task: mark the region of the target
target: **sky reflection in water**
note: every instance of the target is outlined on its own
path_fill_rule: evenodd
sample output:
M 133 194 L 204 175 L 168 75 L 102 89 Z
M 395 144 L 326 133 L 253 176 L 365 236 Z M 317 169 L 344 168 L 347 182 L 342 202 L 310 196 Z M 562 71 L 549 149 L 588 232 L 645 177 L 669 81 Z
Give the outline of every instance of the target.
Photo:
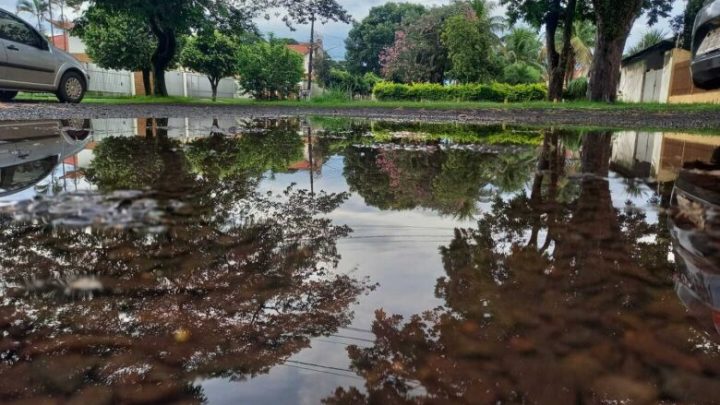
M 720 371 L 718 336 L 718 203 L 718 136 L 702 135 L 347 121 L 323 118 L 276 120 L 145 119 L 0 123 L 0 361 L 0 400 L 111 402 L 305 403 L 596 403 L 605 401 L 713 403 Z

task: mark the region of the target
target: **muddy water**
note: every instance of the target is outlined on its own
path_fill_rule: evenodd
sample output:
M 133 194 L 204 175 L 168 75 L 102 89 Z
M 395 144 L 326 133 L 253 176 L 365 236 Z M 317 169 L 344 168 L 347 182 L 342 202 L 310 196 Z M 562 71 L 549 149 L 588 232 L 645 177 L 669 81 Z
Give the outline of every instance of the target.
M 304 403 L 550 403 L 715 404 L 720 387 L 720 234 L 719 137 L 707 134 L 583 131 L 573 129 L 350 121 L 312 118 L 284 120 L 149 119 L 0 122 L 0 403 Z

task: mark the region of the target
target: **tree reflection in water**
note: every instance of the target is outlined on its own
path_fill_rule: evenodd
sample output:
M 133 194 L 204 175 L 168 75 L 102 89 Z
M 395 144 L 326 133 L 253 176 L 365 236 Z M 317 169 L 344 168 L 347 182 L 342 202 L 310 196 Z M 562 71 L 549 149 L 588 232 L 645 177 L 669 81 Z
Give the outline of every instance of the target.
M 491 153 L 466 150 L 443 150 L 437 145 L 432 144 L 417 150 L 389 149 L 366 147 L 348 148 L 345 152 L 345 175 L 351 190 L 361 195 L 367 204 L 386 210 L 405 210 L 417 208 L 433 209 L 444 215 L 449 215 L 464 219 L 471 218 L 478 213 L 477 202 L 488 198 L 494 193 L 487 187 L 495 187 L 501 192 L 516 192 L 523 189 L 530 177 L 535 156 L 532 148 L 521 148 L 519 153 Z
M 713 403 L 719 384 L 718 351 L 697 349 L 702 332 L 688 326 L 688 316 L 672 290 L 673 263 L 668 260 L 671 249 L 666 218 L 651 224 L 642 212 L 614 208 L 608 179 L 612 133 L 594 132 L 584 135 L 579 174 L 569 183 L 567 177 L 573 174 L 573 163 L 566 160 L 565 135 L 551 132 L 546 136 L 538 172 L 531 188 L 508 199 L 494 198 L 492 211 L 482 216 L 475 229 L 458 229 L 450 245 L 441 248 L 446 276 L 438 280 L 435 294 L 446 302 L 444 307 L 406 319 L 378 311 L 372 329 L 377 341 L 371 348 L 349 347 L 354 370 L 365 379 L 365 391 L 341 388 L 324 402 L 331 404 L 360 403 L 387 404 L 455 403 L 620 403 L 649 404 L 664 400 L 674 403 Z
M 5 332 L 0 338 L 0 403 L 22 398 L 36 404 L 45 398 L 68 399 L 90 403 L 128 402 L 203 401 L 204 393 L 192 384 L 197 378 L 222 377 L 241 380 L 265 373 L 302 349 L 307 348 L 312 337 L 331 334 L 351 321 L 350 305 L 369 287 L 367 283 L 333 271 L 339 261 L 336 240 L 352 231 L 322 218 L 345 200 L 346 195 L 309 194 L 292 188 L 279 197 L 258 194 L 254 189 L 260 167 L 269 170 L 297 154 L 299 147 L 279 153 L 276 141 L 286 139 L 286 146 L 295 144 L 292 131 L 270 134 L 271 143 L 254 143 L 241 138 L 211 138 L 182 147 L 167 137 L 167 121 L 151 120 L 145 138 L 110 138 L 100 143 L 90 176 L 102 191 L 152 188 L 152 196 L 161 201 L 182 197 L 187 206 L 166 212 L 163 232 L 137 230 L 50 228 L 29 223 L 6 223 L 0 239 L 0 329 Z M 236 140 L 237 155 L 262 160 L 264 165 L 248 164 L 253 170 L 235 170 L 238 162 L 225 156 L 203 174 L 192 171 L 197 158 L 228 151 L 231 140 Z

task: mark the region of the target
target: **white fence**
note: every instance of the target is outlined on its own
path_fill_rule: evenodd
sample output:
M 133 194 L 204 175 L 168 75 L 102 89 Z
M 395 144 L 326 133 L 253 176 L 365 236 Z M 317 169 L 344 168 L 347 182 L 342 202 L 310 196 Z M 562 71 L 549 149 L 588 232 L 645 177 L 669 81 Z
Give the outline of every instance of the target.
M 89 91 L 105 95 L 119 95 L 128 96 L 135 95 L 135 77 L 133 72 L 103 69 L 92 63 L 84 63 L 90 76 Z M 170 96 L 209 98 L 212 96 L 212 90 L 207 76 L 191 72 L 169 71 L 165 75 L 167 89 Z M 218 84 L 218 98 L 239 98 L 244 97 L 236 81 L 231 78 L 225 78 Z
M 129 96 L 135 94 L 135 86 L 133 73 L 128 71 L 120 71 L 104 69 L 92 63 L 83 63 L 90 76 L 89 91 L 106 95 L 124 95 Z
M 197 97 L 198 98 L 209 98 L 213 95 L 209 80 L 205 75 L 190 72 L 170 71 L 165 73 L 165 80 L 169 96 Z M 219 83 L 218 90 L 218 98 L 241 98 L 240 88 L 235 80 L 231 78 L 226 78 Z

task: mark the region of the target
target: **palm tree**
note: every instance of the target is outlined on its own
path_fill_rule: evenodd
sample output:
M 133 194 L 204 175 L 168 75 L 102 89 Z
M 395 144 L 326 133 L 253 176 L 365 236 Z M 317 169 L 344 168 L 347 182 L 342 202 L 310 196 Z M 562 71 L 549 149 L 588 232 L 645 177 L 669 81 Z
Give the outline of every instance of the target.
M 593 57 L 593 49 L 595 45 L 596 33 L 596 27 L 591 21 L 584 20 L 574 22 L 573 27 L 573 36 L 571 42 L 572 46 L 568 61 L 566 77 L 567 84 L 573 79 L 574 72 L 579 65 L 583 71 L 588 71 L 592 63 Z M 558 41 L 563 41 L 560 37 Z
M 504 39 L 504 47 L 503 51 L 508 62 L 513 63 L 525 63 L 542 70 L 544 66 L 539 62 L 541 59 L 542 43 L 536 31 L 526 27 L 513 27 Z
M 642 51 L 665 40 L 668 34 L 663 30 L 655 28 L 656 29 L 651 29 L 645 32 L 639 42 L 629 49 L 628 55 L 633 55 Z
M 16 5 L 16 9 L 17 13 L 25 12 L 30 14 L 37 18 L 37 28 L 39 32 L 44 32 L 42 24 L 45 19 L 45 15 L 49 10 L 49 4 L 47 0 L 18 0 Z
M 494 39 L 499 43 L 501 36 L 507 28 L 507 23 L 504 17 L 498 15 L 494 16 L 492 14 L 497 8 L 497 3 L 489 0 L 470 0 L 469 4 L 479 20 L 486 21 L 488 27 L 495 38 Z
M 571 52 L 568 56 L 568 61 L 566 69 L 566 85 L 573 79 L 575 69 L 580 65 L 583 70 L 589 70 L 592 63 L 596 34 L 596 27 L 591 21 L 583 20 L 573 22 L 573 31 L 571 41 Z M 557 31 L 555 40 L 557 49 L 563 49 L 563 31 Z M 547 48 L 543 46 L 541 58 L 543 61 L 547 61 Z

